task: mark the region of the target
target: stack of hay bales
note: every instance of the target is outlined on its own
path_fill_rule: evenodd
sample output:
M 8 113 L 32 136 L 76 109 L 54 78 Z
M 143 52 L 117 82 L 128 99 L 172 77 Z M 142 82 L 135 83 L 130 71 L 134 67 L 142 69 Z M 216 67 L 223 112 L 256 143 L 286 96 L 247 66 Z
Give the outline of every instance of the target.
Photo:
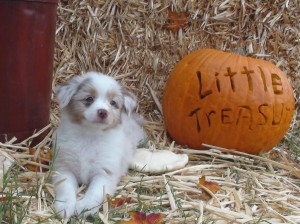
M 178 61 L 192 51 L 202 48 L 212 48 L 230 51 L 240 50 L 247 55 L 268 60 L 280 67 L 292 81 L 298 98 L 300 85 L 299 72 L 300 65 L 299 22 L 299 5 L 296 0 L 292 1 L 280 0 L 273 3 L 266 1 L 179 1 L 175 0 L 143 1 L 99 0 L 95 1 L 85 0 L 70 1 L 64 0 L 59 3 L 56 43 L 54 85 L 71 77 L 87 71 L 94 70 L 106 73 L 117 78 L 139 96 L 140 100 L 139 104 L 140 110 L 148 119 L 162 123 L 162 117 L 153 99 L 153 93 L 160 100 L 169 73 Z M 170 20 L 170 12 L 179 13 L 185 12 L 186 19 L 181 27 L 170 26 L 174 21 Z

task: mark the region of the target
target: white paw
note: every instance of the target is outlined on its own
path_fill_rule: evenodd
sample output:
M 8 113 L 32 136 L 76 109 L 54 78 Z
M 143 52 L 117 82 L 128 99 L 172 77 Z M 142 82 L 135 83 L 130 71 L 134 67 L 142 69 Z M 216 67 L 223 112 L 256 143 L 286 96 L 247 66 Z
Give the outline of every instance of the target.
M 101 205 L 99 202 L 91 200 L 82 199 L 78 201 L 77 202 L 75 207 L 76 213 L 77 215 L 81 215 L 86 216 L 92 215 L 98 212 Z
M 76 202 L 73 200 L 68 200 L 64 198 L 60 199 L 56 199 L 55 204 L 55 209 L 57 213 L 58 213 L 61 218 L 65 219 L 69 218 L 73 215 L 74 215 L 75 210 L 75 206 Z

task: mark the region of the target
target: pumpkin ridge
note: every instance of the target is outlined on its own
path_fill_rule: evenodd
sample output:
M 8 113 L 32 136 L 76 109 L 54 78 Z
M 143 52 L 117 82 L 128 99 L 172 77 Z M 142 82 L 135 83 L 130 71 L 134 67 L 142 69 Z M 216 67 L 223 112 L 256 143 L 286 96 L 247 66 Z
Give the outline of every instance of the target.
M 215 59 L 213 60 L 218 62 L 221 61 L 221 64 L 216 62 L 214 68 L 220 68 L 224 67 L 224 65 L 228 64 L 228 61 L 232 60 L 232 57 L 238 57 L 238 59 L 240 55 L 232 54 L 231 53 L 227 54 L 222 51 L 212 50 L 213 54 L 212 58 Z M 227 141 L 222 132 L 222 130 L 217 128 L 214 132 L 214 135 L 211 135 L 211 137 L 207 137 L 207 142 L 202 142 L 207 144 L 211 144 L 214 142 L 218 142 L 216 141 L 222 142 Z M 227 108 L 226 102 L 228 99 L 231 100 L 231 93 L 228 91 L 226 91 L 226 95 L 222 94 L 223 98 L 225 98 L 225 100 L 223 100 L 217 105 L 217 109 L 219 107 L 223 108 Z M 221 73 L 221 71 L 219 69 L 215 72 Z M 232 138 L 231 141 L 234 141 L 232 140 L 237 138 Z M 221 145 L 216 145 L 216 144 L 214 145 L 219 146 Z M 223 92 L 225 91 L 220 90 Z M 225 140 L 222 139 L 225 138 Z M 237 141 L 236 139 L 235 142 Z
M 195 70 L 206 70 L 206 68 L 207 66 L 216 65 L 216 63 L 214 63 L 219 60 L 217 59 L 223 55 L 223 52 L 220 51 L 220 52 L 213 49 L 204 49 L 204 51 L 200 50 L 201 52 L 201 54 L 198 53 L 197 57 L 196 57 L 199 61 L 197 64 L 197 69 Z M 201 147 L 205 148 L 205 147 L 201 145 L 204 143 L 209 144 L 211 143 L 211 139 L 208 139 L 208 142 L 203 142 L 202 140 L 202 144 L 201 144 L 196 147 Z M 207 65 L 206 62 L 207 60 L 211 61 L 212 60 L 215 62 Z M 206 104 L 203 100 L 203 107 L 202 109 L 206 108 Z M 205 56 L 199 60 L 200 56 L 202 56 L 204 54 Z M 208 85 L 208 88 L 212 87 L 212 82 L 209 87 Z M 217 55 L 214 54 L 218 53 L 217 54 Z M 203 73 L 201 74 L 206 74 L 204 73 Z M 208 76 L 210 75 L 208 74 L 207 74 Z M 206 134 L 207 133 L 203 134 L 206 135 Z
M 174 105 L 172 102 L 169 95 L 166 95 L 167 90 L 165 93 L 163 97 L 163 104 L 169 104 L 168 105 L 169 110 L 164 112 L 164 114 L 169 114 L 171 113 L 173 118 L 175 117 L 175 119 L 171 121 L 173 128 L 174 126 L 176 130 L 181 130 L 182 128 L 182 123 L 179 119 L 182 115 L 179 116 L 178 114 L 173 115 L 171 111 L 170 113 L 171 108 L 175 109 L 175 110 L 179 108 L 180 106 L 180 111 L 182 111 L 183 104 L 183 100 L 179 101 L 177 98 Z M 177 80 L 181 75 L 182 77 L 182 72 L 185 68 L 186 70 L 187 63 L 179 62 L 172 71 L 169 77 L 169 80 L 173 79 Z M 182 96 L 183 99 L 186 95 L 186 93 L 182 93 L 180 94 L 176 89 L 176 96 L 178 97 Z M 169 132 L 172 138 L 178 138 L 178 136 L 174 136 L 174 133 Z M 166 86 L 168 87 L 166 88 L 170 88 L 172 87 L 170 83 L 167 82 Z M 184 83 L 179 83 L 178 85 L 186 84 L 186 82 L 182 82 Z M 171 123 L 168 121 L 164 123 L 170 123 L 165 125 L 167 126 Z M 166 111 L 166 105 L 164 107 Z M 183 64 L 183 66 L 180 65 Z M 173 85 L 175 84 L 173 83 L 172 83 Z M 187 88 L 182 88 L 185 89 Z M 171 90 L 170 93 L 172 90 L 171 88 Z M 167 119 L 166 117 L 165 120 Z
M 248 134 L 247 133 L 247 132 L 251 132 L 254 130 L 251 130 L 253 125 L 253 115 L 250 115 L 250 123 L 248 128 L 243 125 L 237 125 L 237 131 L 240 135 L 239 134 L 239 138 L 237 138 L 234 144 L 236 150 L 240 150 L 239 145 L 243 145 L 243 143 L 245 140 L 243 136 Z M 241 64 L 243 65 L 250 70 L 250 64 L 248 58 L 246 57 L 241 56 L 240 59 L 241 60 L 237 63 L 235 64 Z M 249 102 L 249 97 L 245 97 L 245 102 L 241 102 L 242 105 L 252 105 L 252 102 Z M 250 90 L 248 87 L 243 87 L 247 89 L 245 93 L 246 96 L 249 96 L 251 91 Z M 250 111 L 251 110 L 254 108 L 250 107 Z M 240 73 L 239 75 L 241 75 Z M 245 150 L 247 150 L 246 148 Z
M 197 57 L 199 53 L 196 51 L 195 51 L 190 54 L 190 58 L 186 58 L 186 64 L 188 64 L 192 67 L 194 68 L 197 64 L 197 68 L 200 63 L 202 66 L 202 61 L 206 60 L 206 57 L 210 57 L 210 55 L 209 54 L 205 55 L 205 56 L 201 62 Z M 186 144 L 187 139 L 191 138 L 190 137 L 191 130 L 187 130 L 182 132 L 181 142 L 183 142 L 183 144 Z M 190 81 L 191 80 L 195 78 L 191 75 L 189 75 L 189 83 L 188 87 L 185 90 L 185 96 L 187 96 L 189 91 L 191 90 L 191 85 L 194 83 Z M 187 119 L 186 118 L 186 114 L 184 109 L 186 106 L 183 102 L 179 111 L 181 111 L 180 117 Z M 180 130 L 183 130 L 188 129 L 186 126 L 185 122 L 181 122 L 181 125 Z M 194 71 L 192 72 L 196 74 L 196 71 L 192 70 Z M 188 60 L 189 59 L 191 60 Z M 182 127 L 183 126 L 185 127 Z
M 206 57 L 211 57 L 210 54 L 206 54 L 205 56 L 201 62 L 198 61 L 198 57 L 193 56 L 196 55 L 203 50 L 198 50 L 200 51 L 195 51 L 189 54 L 182 63 L 182 64 L 191 66 L 192 67 L 200 65 L 198 64 L 202 65 L 202 61 L 206 60 Z M 185 106 L 183 101 L 180 103 L 175 104 L 180 112 L 180 115 L 177 114 L 175 117 L 177 118 L 176 125 L 176 129 L 181 130 L 187 129 L 182 121 L 178 123 L 178 117 L 182 118 L 186 117 L 185 114 L 184 110 Z M 185 79 L 184 84 L 185 82 L 186 88 L 184 88 L 185 92 L 181 94 L 181 95 L 185 96 L 183 98 L 187 96 L 189 91 L 191 87 L 193 76 L 184 74 L 188 79 L 189 80 Z M 174 136 L 174 133 L 170 133 L 171 137 L 174 138 L 179 138 L 178 143 L 183 144 L 185 144 L 185 138 L 189 138 L 190 132 L 190 130 L 187 130 L 182 133 L 182 137 Z M 175 67 L 170 76 L 176 71 L 177 77 L 172 77 L 173 78 L 178 79 L 178 77 L 183 76 L 182 72 L 185 68 L 184 66 L 180 66 L 180 64 L 177 64 L 179 65 Z M 179 68 L 180 67 L 180 71 Z

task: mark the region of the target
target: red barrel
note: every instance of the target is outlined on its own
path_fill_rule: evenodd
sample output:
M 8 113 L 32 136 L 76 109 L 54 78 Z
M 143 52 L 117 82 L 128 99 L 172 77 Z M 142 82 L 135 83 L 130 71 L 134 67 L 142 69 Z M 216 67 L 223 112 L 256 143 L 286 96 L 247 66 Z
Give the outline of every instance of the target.
M 34 131 L 42 128 L 49 123 L 51 92 L 51 87 L 53 68 L 54 47 L 55 37 L 57 0 L 0 0 L 0 143 L 15 136 L 20 141 L 31 136 Z

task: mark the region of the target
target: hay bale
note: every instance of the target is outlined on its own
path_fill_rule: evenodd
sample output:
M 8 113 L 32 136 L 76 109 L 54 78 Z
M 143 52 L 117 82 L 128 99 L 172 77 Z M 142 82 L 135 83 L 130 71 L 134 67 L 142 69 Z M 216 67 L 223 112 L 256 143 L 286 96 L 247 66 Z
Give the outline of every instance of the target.
M 298 5 L 297 1 L 278 1 L 275 5 L 268 2 L 252 1 L 216 1 L 212 2 L 190 1 L 130 1 L 126 2 L 101 0 L 97 1 L 60 1 L 58 9 L 58 17 L 55 58 L 55 66 L 53 84 L 59 83 L 73 76 L 92 70 L 96 70 L 114 76 L 139 96 L 139 109 L 148 119 L 162 124 L 163 122 L 158 103 L 153 100 L 153 92 L 160 102 L 168 75 L 177 62 L 190 52 L 205 47 L 231 51 L 241 49 L 245 54 L 271 61 L 287 73 L 294 87 L 297 100 L 299 100 L 299 70 L 300 66 L 299 23 Z M 172 30 L 168 28 L 169 21 L 168 16 L 168 11 L 185 12 L 187 16 L 187 23 L 182 29 Z
M 232 51 L 240 47 L 248 55 L 269 60 L 278 65 L 294 82 L 299 74 L 299 62 L 300 50 L 299 43 L 298 5 L 297 1 L 280 1 L 275 3 L 252 1 L 248 2 L 240 1 L 217 1 L 210 3 L 191 1 L 147 1 L 143 2 L 139 1 L 87 1 L 61 1 L 58 10 L 58 23 L 56 45 L 55 69 L 54 84 L 73 76 L 89 70 L 97 70 L 115 77 L 130 86 L 142 98 L 141 109 L 145 114 L 152 113 L 155 107 L 145 83 L 148 83 L 160 99 L 164 85 L 170 71 L 179 60 L 191 51 L 206 47 Z M 169 10 L 180 12 L 186 12 L 188 16 L 188 23 L 183 30 L 174 31 L 167 28 Z

